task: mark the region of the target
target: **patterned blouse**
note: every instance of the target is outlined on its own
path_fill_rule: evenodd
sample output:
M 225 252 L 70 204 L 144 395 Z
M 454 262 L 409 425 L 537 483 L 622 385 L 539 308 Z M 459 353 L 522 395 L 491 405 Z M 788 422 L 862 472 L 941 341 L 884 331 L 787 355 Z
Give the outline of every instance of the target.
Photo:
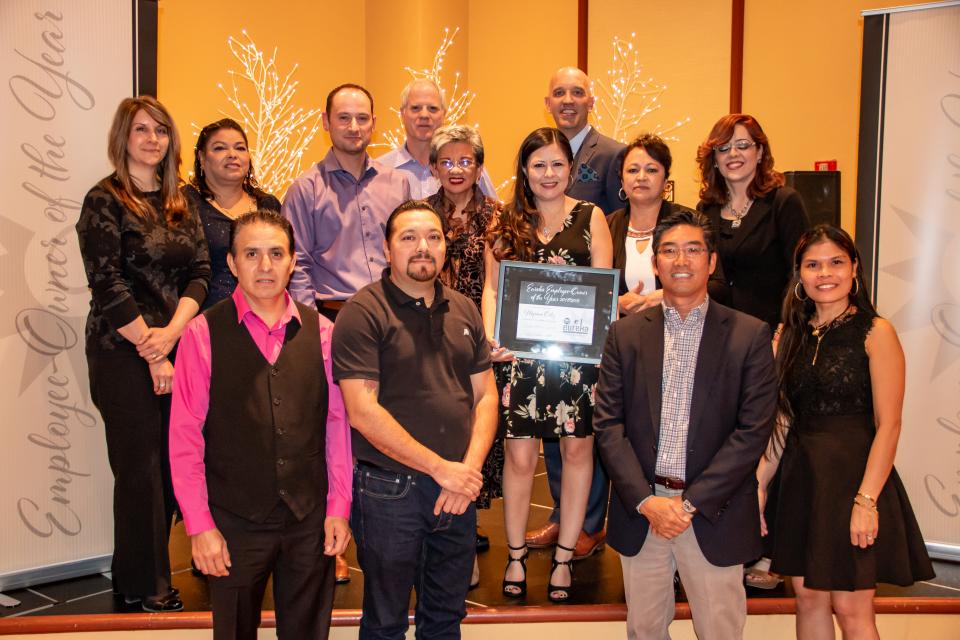
M 443 283 L 473 300 L 479 309 L 480 305 L 484 280 L 484 257 L 485 235 L 491 220 L 501 212 L 502 205 L 494 199 L 484 196 L 478 187 L 474 186 L 472 200 L 464 210 L 465 220 L 453 217 L 456 207 L 445 195 L 443 189 L 428 198 L 427 202 L 443 216 L 447 225 L 447 257 L 440 276 Z
M 165 326 L 173 316 L 181 297 L 193 298 L 200 306 L 205 298 L 211 272 L 207 244 L 198 217 L 191 213 L 177 226 L 171 227 L 162 215 L 142 217 L 127 210 L 99 183 L 89 191 L 84 200 L 76 226 L 81 252 L 92 297 L 86 328 L 86 349 L 88 353 L 126 351 L 136 353 L 136 348 L 116 331 L 142 315 L 148 327 Z M 155 211 L 162 211 L 160 191 L 143 194 Z

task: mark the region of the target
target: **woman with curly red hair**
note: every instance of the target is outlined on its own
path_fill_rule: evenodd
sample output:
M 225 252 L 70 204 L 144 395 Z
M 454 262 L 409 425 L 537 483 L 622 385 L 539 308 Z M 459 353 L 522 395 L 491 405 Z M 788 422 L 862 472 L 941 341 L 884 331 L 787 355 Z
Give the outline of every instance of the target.
M 698 150 L 697 159 L 701 176 L 700 201 L 696 208 L 709 215 L 717 234 L 720 263 L 729 289 L 728 306 L 766 321 L 773 329 L 777 326 L 785 288 L 792 277 L 793 251 L 800 237 L 811 226 L 799 193 L 786 186 L 783 174 L 775 170 L 769 139 L 755 118 L 746 114 L 729 114 L 719 120 Z M 780 579 L 768 571 L 770 554 L 774 540 L 775 499 L 765 512 L 770 532 L 764 539 L 764 557 L 750 568 L 745 577 L 746 585 L 767 589 L 776 587 Z M 779 483 L 779 475 L 773 481 L 774 493 Z
M 799 238 L 811 226 L 799 193 L 784 185 L 784 175 L 774 169 L 774 160 L 769 141 L 756 119 L 748 114 L 731 114 L 719 119 L 698 151 L 697 156 L 701 177 L 700 200 L 697 208 L 710 216 L 718 235 L 719 256 L 730 290 L 730 306 L 768 322 L 772 328 L 776 327 L 785 286 L 790 278 L 793 251 Z

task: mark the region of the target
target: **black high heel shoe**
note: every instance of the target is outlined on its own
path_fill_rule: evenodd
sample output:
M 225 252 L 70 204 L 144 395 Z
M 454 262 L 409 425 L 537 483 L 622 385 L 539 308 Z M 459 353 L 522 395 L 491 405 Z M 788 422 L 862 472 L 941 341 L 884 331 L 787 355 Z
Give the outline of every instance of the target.
M 510 564 L 516 562 L 522 566 L 524 574 L 523 580 L 518 581 L 510 581 L 504 578 L 502 582 L 502 589 L 503 595 L 509 598 L 522 598 L 526 596 L 527 587 L 526 574 L 526 564 L 529 554 L 526 543 L 519 547 L 513 547 L 508 544 L 507 546 L 510 551 L 518 551 L 523 550 L 523 554 L 519 557 L 515 558 L 508 553 L 508 557 L 507 568 L 509 568 Z M 507 589 L 513 588 L 517 591 Z
M 573 563 L 572 558 L 565 561 L 558 561 L 554 555 L 551 567 L 550 577 L 551 581 L 548 584 L 547 591 L 548 599 L 554 603 L 563 603 L 569 601 L 573 579 Z M 556 569 L 561 566 L 566 566 L 570 573 L 571 584 L 568 586 L 557 586 L 552 583 L 553 575 Z M 576 550 L 561 545 L 558 541 L 556 548 L 573 553 Z

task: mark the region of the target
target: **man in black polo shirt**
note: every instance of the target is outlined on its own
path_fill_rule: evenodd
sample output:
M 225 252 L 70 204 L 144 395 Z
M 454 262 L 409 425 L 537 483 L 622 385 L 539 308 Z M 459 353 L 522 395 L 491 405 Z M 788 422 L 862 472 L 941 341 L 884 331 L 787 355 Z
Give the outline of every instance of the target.
M 419 638 L 458 638 L 474 556 L 476 517 L 475 501 L 482 484 L 481 467 L 493 440 L 497 421 L 497 396 L 482 320 L 473 302 L 440 283 L 438 276 L 445 257 L 445 238 L 439 214 L 425 201 L 409 201 L 393 211 L 386 225 L 385 254 L 389 265 L 380 280 L 362 289 L 342 308 L 335 327 L 333 351 L 334 377 L 340 384 L 353 430 L 354 498 L 351 516 L 361 569 L 364 573 L 364 596 L 359 638 L 404 638 L 408 626 L 407 615 L 411 587 L 417 587 L 415 619 Z

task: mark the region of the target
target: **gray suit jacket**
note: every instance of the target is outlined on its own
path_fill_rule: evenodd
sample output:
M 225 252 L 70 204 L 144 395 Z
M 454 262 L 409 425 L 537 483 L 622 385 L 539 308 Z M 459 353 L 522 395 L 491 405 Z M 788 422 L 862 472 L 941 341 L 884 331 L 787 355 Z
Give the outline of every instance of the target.
M 618 195 L 621 185 L 619 170 L 621 157 L 625 149 L 624 145 L 598 132 L 595 128 L 591 128 L 574 159 L 573 182 L 567 193 L 570 197 L 594 203 L 607 215 L 625 205 Z

